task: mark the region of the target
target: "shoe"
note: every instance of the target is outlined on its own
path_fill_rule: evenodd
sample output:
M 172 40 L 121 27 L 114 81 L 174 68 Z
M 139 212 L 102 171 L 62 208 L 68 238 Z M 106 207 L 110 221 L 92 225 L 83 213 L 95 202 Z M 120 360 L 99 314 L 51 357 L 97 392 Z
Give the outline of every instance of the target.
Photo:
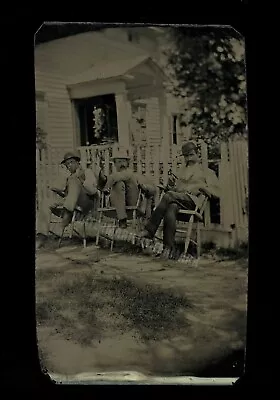
M 127 220 L 125 219 L 121 220 L 119 222 L 119 228 L 124 229 L 128 228 L 127 227 Z
M 67 227 L 70 223 L 72 219 L 73 215 L 73 212 L 70 211 L 66 209 L 64 209 L 62 219 L 61 224 L 63 228 Z
M 65 198 L 65 191 L 55 188 L 51 188 L 51 192 L 52 191 L 60 196 L 60 197 Z
M 146 230 L 142 230 L 144 231 L 138 232 L 140 233 L 136 235 L 140 238 L 146 238 L 151 239 L 155 236 L 153 235 L 149 232 Z
M 40 248 L 44 245 L 48 238 L 47 236 L 42 234 L 38 234 L 37 238 L 36 239 L 36 250 L 40 249 Z
M 62 218 L 64 210 L 63 206 L 61 205 L 53 205 L 55 206 L 50 206 L 50 209 L 52 213 L 53 214 L 58 217 L 61 218 Z

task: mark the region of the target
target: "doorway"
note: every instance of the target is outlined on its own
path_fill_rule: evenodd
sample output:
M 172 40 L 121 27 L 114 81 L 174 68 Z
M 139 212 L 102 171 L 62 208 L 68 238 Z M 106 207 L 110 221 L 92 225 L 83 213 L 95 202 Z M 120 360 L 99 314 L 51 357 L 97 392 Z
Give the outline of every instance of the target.
M 74 100 L 79 122 L 80 134 L 80 140 L 81 146 L 99 145 L 102 144 L 118 142 L 118 133 L 117 114 L 115 96 L 114 94 L 109 94 Z

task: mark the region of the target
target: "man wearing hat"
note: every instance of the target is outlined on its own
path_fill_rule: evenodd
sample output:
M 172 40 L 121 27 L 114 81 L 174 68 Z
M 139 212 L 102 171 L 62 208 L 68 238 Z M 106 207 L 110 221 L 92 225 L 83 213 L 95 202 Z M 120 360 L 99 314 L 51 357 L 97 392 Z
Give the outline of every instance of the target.
M 99 176 L 99 186 L 103 191 L 108 192 L 110 191 L 110 202 L 112 207 L 116 208 L 117 217 L 119 221 L 119 225 L 122 229 L 127 227 L 127 219 L 126 206 L 135 206 L 139 195 L 139 189 L 141 189 L 145 195 L 145 205 L 141 207 L 143 213 L 149 216 L 156 192 L 156 186 L 146 177 L 132 171 L 129 167 L 130 156 L 128 150 L 121 147 L 113 148 L 113 153 L 112 158 L 116 171 L 107 177 L 101 174 Z
M 153 238 L 163 218 L 164 221 L 163 232 L 163 239 L 164 247 L 168 250 L 173 250 L 175 243 L 176 223 L 178 210 L 183 208 L 188 209 L 194 209 L 199 200 L 199 194 L 203 193 L 210 197 L 219 197 L 219 181 L 214 171 L 208 168 L 205 170 L 200 163 L 195 143 L 188 142 L 182 145 L 182 153 L 185 162 L 179 171 L 174 180 L 169 180 L 166 193 L 163 196 L 160 202 L 152 214 L 150 219 L 146 225 L 145 230 L 140 233 L 140 237 Z
M 38 239 L 36 248 L 39 248 L 47 238 L 49 231 L 49 209 L 54 214 L 61 217 L 61 229 L 64 229 L 71 221 L 73 212 L 78 205 L 85 214 L 95 207 L 95 199 L 98 195 L 97 182 L 93 175 L 88 174 L 88 171 L 83 170 L 80 165 L 80 157 L 76 154 L 72 152 L 67 152 L 61 162 L 61 165 L 66 167 L 69 174 L 61 188 L 52 188 L 51 190 L 60 196 L 61 200 L 51 205 L 47 204 L 47 202 L 41 207 L 38 219 L 39 226 L 38 231 L 39 241 Z

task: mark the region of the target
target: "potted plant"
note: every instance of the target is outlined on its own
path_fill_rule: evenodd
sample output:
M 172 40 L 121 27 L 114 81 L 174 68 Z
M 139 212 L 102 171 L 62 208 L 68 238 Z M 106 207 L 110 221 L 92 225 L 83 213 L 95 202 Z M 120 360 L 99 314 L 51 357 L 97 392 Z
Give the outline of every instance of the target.
M 38 124 L 36 127 L 36 145 L 39 150 L 44 150 L 42 149 L 46 148 L 46 138 L 47 134 Z

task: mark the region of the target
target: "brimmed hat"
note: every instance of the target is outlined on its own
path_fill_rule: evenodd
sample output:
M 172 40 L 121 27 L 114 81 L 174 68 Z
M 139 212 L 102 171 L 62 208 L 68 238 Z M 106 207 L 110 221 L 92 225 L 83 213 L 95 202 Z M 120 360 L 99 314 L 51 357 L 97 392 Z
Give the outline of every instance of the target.
M 183 155 L 187 155 L 194 150 L 196 153 L 197 151 L 197 147 L 195 143 L 193 142 L 188 142 L 182 145 L 182 149 L 181 154 Z
M 122 159 L 125 159 L 130 160 L 129 152 L 128 149 L 122 148 L 113 148 L 112 157 L 111 159 L 113 160 L 118 158 Z
M 63 161 L 62 159 L 61 164 L 64 164 L 67 160 L 72 159 L 74 159 L 79 162 L 80 161 L 80 157 L 76 154 L 72 152 L 67 152 L 64 156 Z

